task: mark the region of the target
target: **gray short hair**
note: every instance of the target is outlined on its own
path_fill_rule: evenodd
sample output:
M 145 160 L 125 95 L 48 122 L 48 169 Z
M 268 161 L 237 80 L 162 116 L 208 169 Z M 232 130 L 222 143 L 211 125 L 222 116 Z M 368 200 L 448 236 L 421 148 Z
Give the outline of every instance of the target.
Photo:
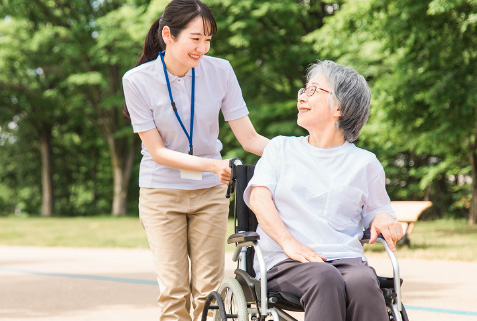
M 329 95 L 331 108 L 336 102 L 341 112 L 341 116 L 337 123 L 337 127 L 342 130 L 346 141 L 351 142 L 356 140 L 362 128 L 368 119 L 370 106 L 371 96 L 370 90 L 364 77 L 359 74 L 352 68 L 340 65 L 332 61 L 324 60 L 311 65 L 308 69 L 307 78 L 308 83 L 313 78 L 321 74 L 325 76 L 331 87 L 332 94 Z

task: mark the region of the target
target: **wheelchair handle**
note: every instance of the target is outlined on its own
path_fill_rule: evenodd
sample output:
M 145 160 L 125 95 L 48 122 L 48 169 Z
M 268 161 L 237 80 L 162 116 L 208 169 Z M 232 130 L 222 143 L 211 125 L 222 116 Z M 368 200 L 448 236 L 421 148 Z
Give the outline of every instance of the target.
M 233 193 L 234 193 L 235 183 L 237 176 L 235 170 L 235 166 L 241 165 L 243 164 L 241 160 L 238 158 L 234 158 L 229 160 L 229 166 L 232 170 L 232 173 L 231 178 L 228 184 L 227 191 L 225 196 L 228 200 L 230 198 L 230 194 Z

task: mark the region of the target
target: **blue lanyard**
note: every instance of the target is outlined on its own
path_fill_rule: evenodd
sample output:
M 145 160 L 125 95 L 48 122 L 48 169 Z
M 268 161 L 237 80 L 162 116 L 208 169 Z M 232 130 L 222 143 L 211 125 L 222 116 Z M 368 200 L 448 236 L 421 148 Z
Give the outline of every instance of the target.
M 167 72 L 166 67 L 164 60 L 164 52 L 160 52 L 159 55 L 161 58 L 166 81 L 170 99 L 173 110 L 179 123 L 187 137 L 189 142 L 189 148 L 190 146 L 189 154 L 193 156 L 193 143 L 192 139 L 193 135 L 194 110 L 195 86 L 195 68 L 192 68 L 192 78 L 191 101 L 191 109 L 190 132 L 190 136 L 182 122 L 177 110 L 175 103 L 173 99 L 170 83 Z

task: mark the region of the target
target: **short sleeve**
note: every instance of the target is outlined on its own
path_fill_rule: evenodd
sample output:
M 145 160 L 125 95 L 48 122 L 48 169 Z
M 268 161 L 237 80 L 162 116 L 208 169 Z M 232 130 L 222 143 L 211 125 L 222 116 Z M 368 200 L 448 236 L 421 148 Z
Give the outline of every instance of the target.
M 128 111 L 130 115 L 132 125 L 134 133 L 146 131 L 152 129 L 156 127 L 153 116 L 152 110 L 148 107 L 140 93 L 137 87 L 133 82 L 128 79 L 123 77 L 123 87 L 125 99 Z
M 362 223 L 365 228 L 368 228 L 370 223 L 374 218 L 377 214 L 383 212 L 388 213 L 396 219 L 396 216 L 392 208 L 390 203 L 390 199 L 386 191 L 385 184 L 385 173 L 380 163 L 379 164 L 379 172 L 373 179 L 369 181 L 368 186 L 368 199 L 365 205 L 363 210 L 363 214 Z
M 267 187 L 274 195 L 278 180 L 280 156 L 282 144 L 282 139 L 277 137 L 268 142 L 265 148 L 262 156 L 256 165 L 253 177 L 249 182 L 243 196 L 246 205 L 250 207 L 250 195 L 253 186 L 260 186 Z
M 226 82 L 226 94 L 222 100 L 221 109 L 224 116 L 225 121 L 229 121 L 241 118 L 245 116 L 249 113 L 242 95 L 242 92 L 236 76 L 230 63 L 227 63 Z

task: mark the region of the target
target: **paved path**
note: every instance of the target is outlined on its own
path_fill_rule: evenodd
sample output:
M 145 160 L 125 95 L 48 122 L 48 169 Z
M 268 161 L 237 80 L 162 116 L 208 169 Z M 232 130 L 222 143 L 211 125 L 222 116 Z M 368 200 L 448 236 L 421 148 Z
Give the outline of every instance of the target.
M 0 246 L 0 320 L 5 321 L 144 321 L 158 320 L 158 312 L 155 301 L 158 291 L 153 272 L 152 259 L 149 250 L 44 248 L 34 247 L 10 247 Z M 477 263 L 415 260 L 400 259 L 401 275 L 404 280 L 403 291 L 403 300 L 408 308 L 408 313 L 411 321 L 466 321 L 477 320 Z M 391 275 L 389 260 L 373 256 L 369 259 L 380 275 Z M 228 252 L 226 263 L 226 276 L 233 276 L 234 265 Z

